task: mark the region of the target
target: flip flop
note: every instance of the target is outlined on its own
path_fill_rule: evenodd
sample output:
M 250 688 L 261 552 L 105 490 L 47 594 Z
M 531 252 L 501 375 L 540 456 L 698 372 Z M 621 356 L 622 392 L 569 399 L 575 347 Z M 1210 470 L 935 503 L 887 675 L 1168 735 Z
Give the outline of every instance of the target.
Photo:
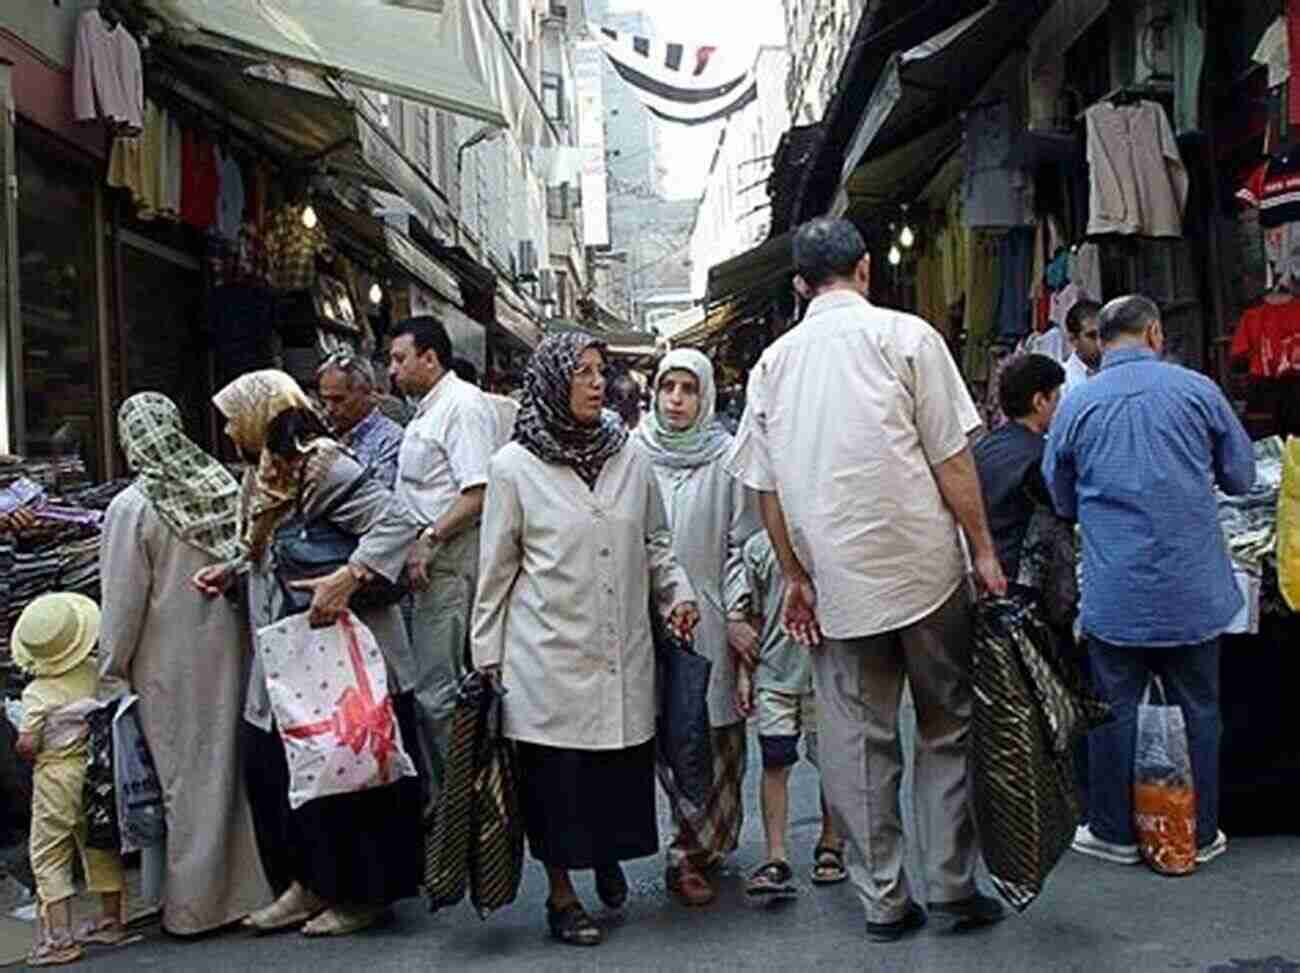
M 258 935 L 265 935 L 301 926 L 312 919 L 323 911 L 321 907 L 301 907 L 290 912 L 285 911 L 276 903 L 248 915 L 242 922 L 243 926 L 252 930 Z
M 842 848 L 838 849 L 829 846 L 819 845 L 814 849 L 814 864 L 811 875 L 811 881 L 816 885 L 822 886 L 838 884 L 844 882 L 848 877 L 848 873 L 844 863 L 844 853 Z
M 75 933 L 75 941 L 80 944 L 92 944 L 108 946 L 121 946 L 143 940 L 143 935 L 130 933 L 121 923 L 111 920 L 97 920 L 91 919 L 82 923 Z
M 793 881 L 793 871 L 786 861 L 772 860 L 759 867 L 751 876 L 746 886 L 745 893 L 748 898 L 769 901 L 797 896 L 798 890 Z
M 36 944 L 26 957 L 27 966 L 39 967 L 69 964 L 81 960 L 84 955 L 84 949 L 74 941 L 57 941 L 43 940 Z

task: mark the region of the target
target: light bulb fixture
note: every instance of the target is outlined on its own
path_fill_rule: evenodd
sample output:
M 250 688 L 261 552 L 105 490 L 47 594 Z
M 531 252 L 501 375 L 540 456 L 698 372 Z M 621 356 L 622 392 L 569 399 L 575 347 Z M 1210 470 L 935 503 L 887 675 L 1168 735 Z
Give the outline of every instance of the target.
M 915 244 L 915 234 L 909 225 L 905 223 L 899 235 L 899 242 L 903 248 L 909 249 Z
M 382 303 L 384 295 L 383 290 L 378 282 L 373 282 L 370 288 L 368 295 L 372 304 L 379 305 Z
M 304 208 L 301 217 L 302 223 L 308 230 L 315 229 L 318 224 L 318 216 L 309 202 Z
M 893 244 L 888 253 L 888 261 L 891 266 L 898 267 L 902 259 L 902 254 L 897 244 Z

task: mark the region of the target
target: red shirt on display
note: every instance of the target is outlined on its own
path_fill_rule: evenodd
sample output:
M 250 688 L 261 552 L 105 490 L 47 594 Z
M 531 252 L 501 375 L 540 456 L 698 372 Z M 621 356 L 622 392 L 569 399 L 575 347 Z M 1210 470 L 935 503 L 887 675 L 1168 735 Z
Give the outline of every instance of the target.
M 184 133 L 182 149 L 182 185 L 181 220 L 201 230 L 208 230 L 215 223 L 219 182 L 219 173 L 214 145 L 200 134 L 188 128 Z
M 1248 358 L 1252 378 L 1276 378 L 1300 374 L 1300 300 L 1293 299 L 1282 303 L 1261 303 L 1249 309 L 1243 314 L 1235 333 L 1231 352 L 1233 358 Z

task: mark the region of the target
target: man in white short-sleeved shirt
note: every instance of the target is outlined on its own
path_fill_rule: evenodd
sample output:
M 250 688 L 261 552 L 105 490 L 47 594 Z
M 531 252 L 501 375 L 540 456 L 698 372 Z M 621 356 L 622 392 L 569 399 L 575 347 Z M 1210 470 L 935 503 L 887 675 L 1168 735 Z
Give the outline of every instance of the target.
M 798 229 L 794 243 L 796 287 L 810 302 L 804 321 L 768 348 L 751 374 L 745 412 L 728 465 L 733 473 L 759 492 L 763 518 L 788 583 L 784 623 L 796 640 L 817 648 L 813 656 L 824 789 L 840 830 L 855 848 L 850 872 L 866 911 L 869 939 L 889 942 L 921 927 L 927 916 L 908 888 L 899 795 L 902 768 L 898 734 L 898 711 L 905 677 L 916 705 L 915 792 L 928 902 L 968 926 L 994 922 L 1004 914 L 998 902 L 977 892 L 974 875 L 977 852 L 968 799 L 966 746 L 971 709 L 969 670 L 971 635 L 967 564 L 957 530 L 964 529 L 982 585 L 1001 594 L 1006 587 L 989 530 L 968 436 L 981 421 L 941 335 L 921 319 L 868 303 L 869 259 L 862 237 L 848 221 L 819 219 Z
M 489 459 L 503 444 L 496 412 L 479 388 L 458 378 L 451 368 L 453 347 L 443 324 L 427 315 L 398 322 L 392 331 L 389 374 L 395 387 L 419 403 L 404 435 L 399 455 L 396 494 L 425 526 L 408 559 L 407 570 L 414 592 L 412 631 L 414 672 L 396 674 L 402 691 L 414 691 L 427 765 L 429 798 L 437 794 L 457 687 L 466 670 L 469 617 L 477 584 L 479 530 Z

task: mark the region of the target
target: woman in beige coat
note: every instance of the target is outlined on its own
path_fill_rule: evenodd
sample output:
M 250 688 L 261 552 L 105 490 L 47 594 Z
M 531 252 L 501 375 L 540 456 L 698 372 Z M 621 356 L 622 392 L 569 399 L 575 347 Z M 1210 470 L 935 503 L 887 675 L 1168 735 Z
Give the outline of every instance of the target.
M 141 723 L 163 786 L 167 834 L 162 925 L 173 934 L 194 935 L 235 922 L 271 898 L 260 866 L 238 750 L 244 669 L 249 655 L 246 629 L 238 607 L 225 600 L 208 601 L 191 589 L 192 575 L 214 560 L 227 560 L 237 555 L 236 524 L 238 485 L 227 471 L 185 436 L 177 407 L 163 395 L 145 392 L 126 400 L 119 413 L 120 439 L 135 480 L 108 507 L 101 544 L 103 587 L 101 665 L 104 675 L 120 678 L 138 695 Z
M 604 936 L 585 911 L 570 880 L 570 870 L 593 869 L 600 898 L 609 908 L 621 907 L 629 890 L 619 862 L 655 854 L 658 844 L 654 788 L 655 672 L 650 613 L 651 598 L 680 637 L 689 638 L 698 617 L 691 586 L 674 559 L 664 510 L 649 459 L 631 444 L 620 418 L 603 410 L 603 344 L 585 335 L 566 334 L 547 339 L 534 354 L 513 440 L 491 460 L 481 536 L 479 589 L 473 630 L 474 661 L 480 669 L 498 670 L 507 691 L 503 705 L 505 736 L 515 741 L 520 771 L 520 800 L 532 855 L 546 865 L 550 888 L 546 911 L 552 937 L 573 945 L 597 945 Z

